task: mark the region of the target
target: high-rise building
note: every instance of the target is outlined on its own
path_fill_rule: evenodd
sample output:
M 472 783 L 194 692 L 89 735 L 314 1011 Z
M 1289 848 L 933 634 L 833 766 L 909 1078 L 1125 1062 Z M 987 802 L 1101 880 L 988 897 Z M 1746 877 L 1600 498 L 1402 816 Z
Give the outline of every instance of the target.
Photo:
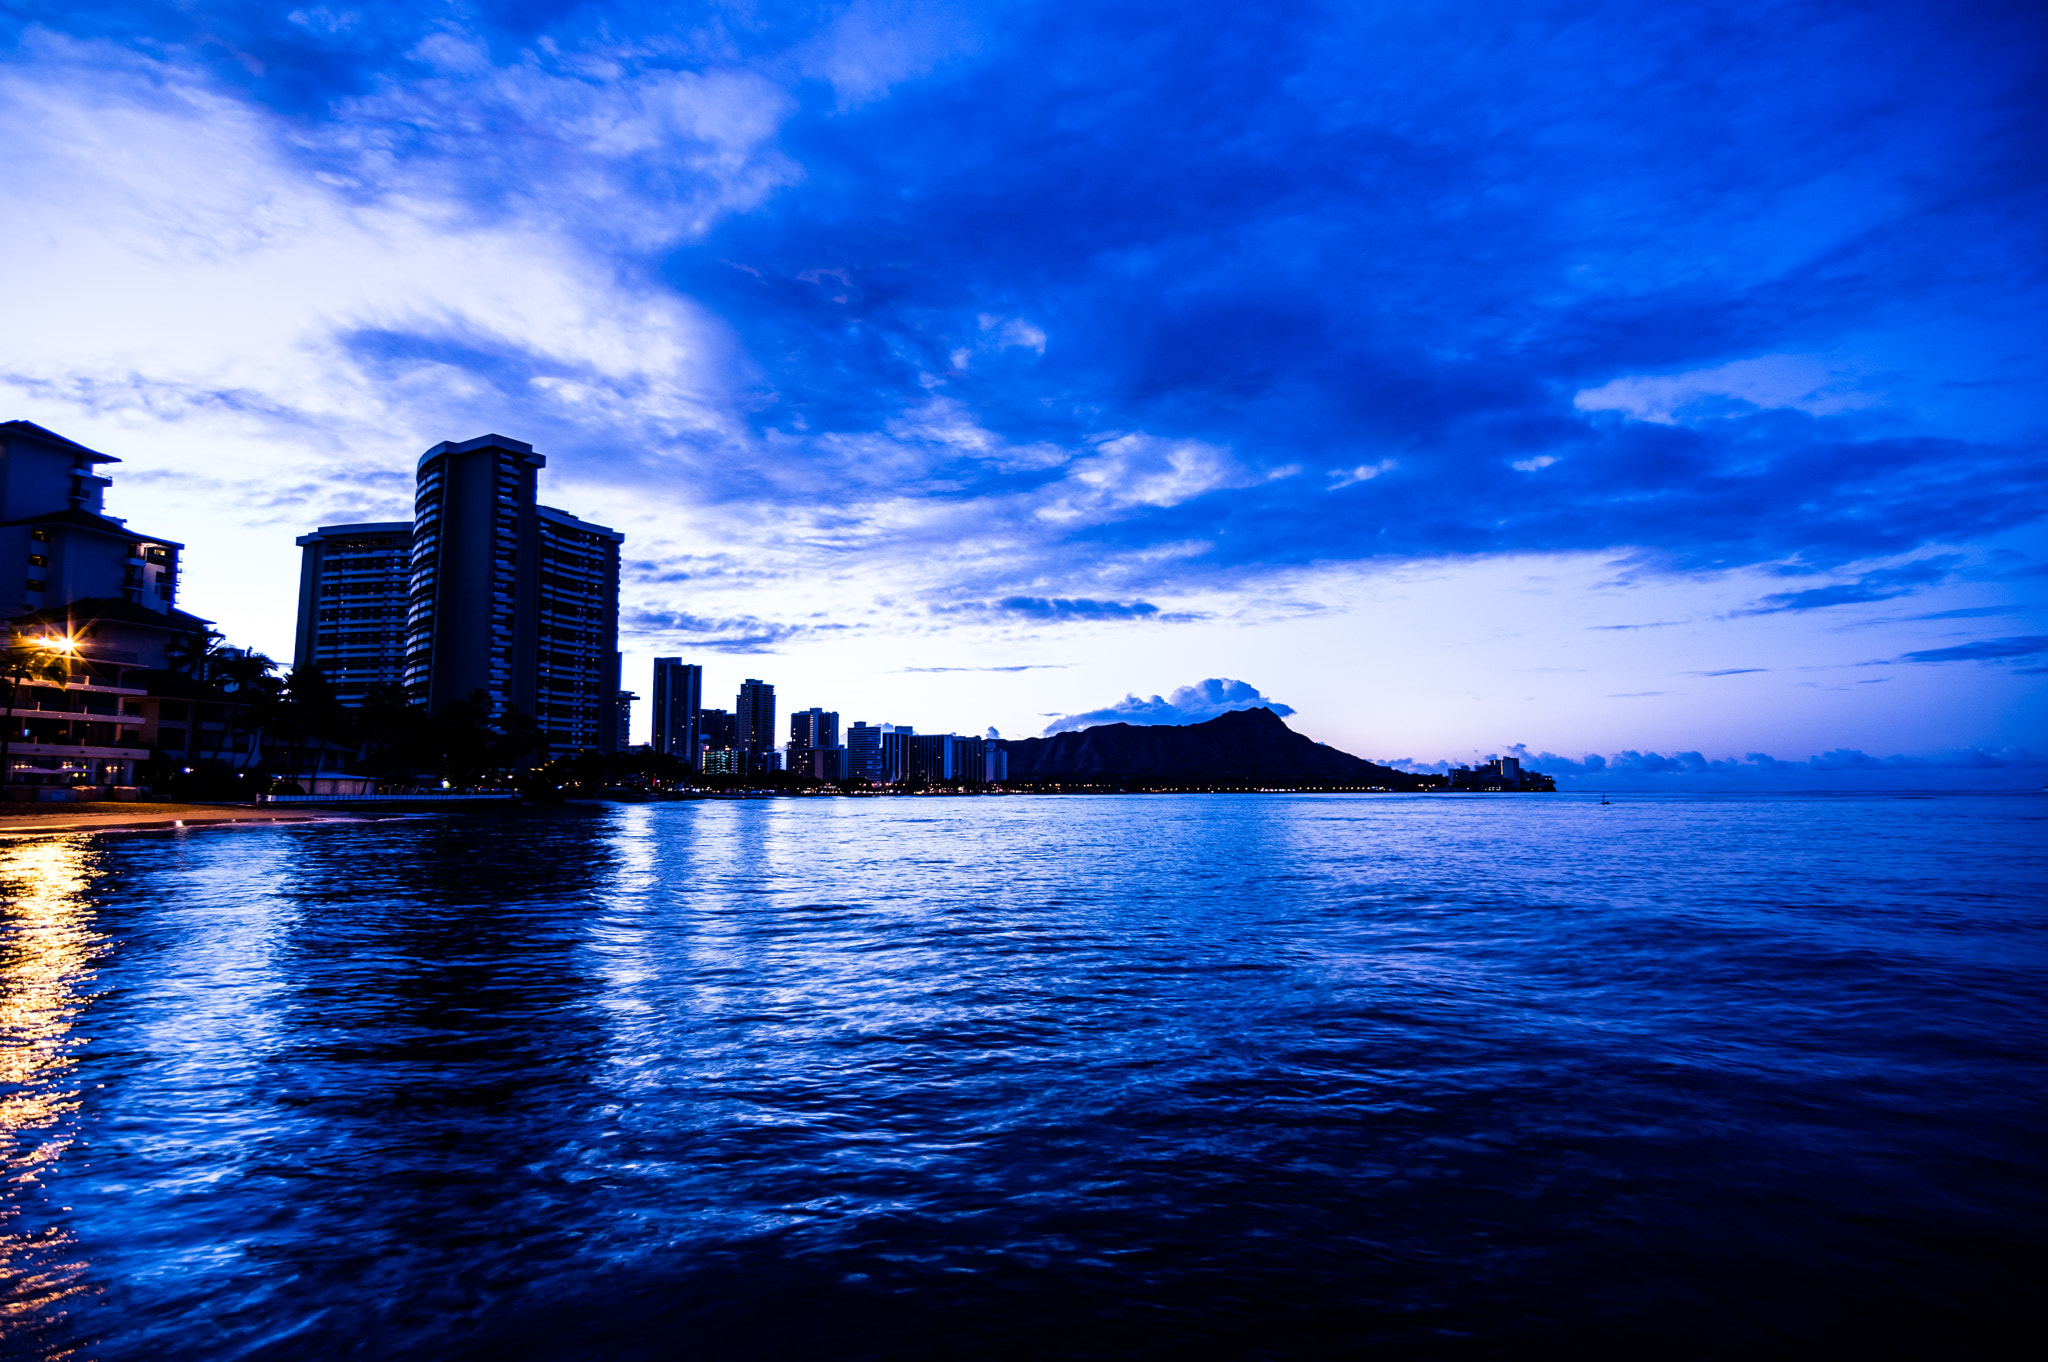
M 557 749 L 610 751 L 616 729 L 607 712 L 620 687 L 617 631 L 620 555 L 624 535 L 552 507 L 536 507 L 539 535 L 537 677 L 535 715 Z
M 987 781 L 986 771 L 988 742 L 980 737 L 947 735 L 944 781 L 951 784 L 981 784 Z
M 700 665 L 683 663 L 679 658 L 656 658 L 653 667 L 652 706 L 652 746 L 657 753 L 673 756 L 694 768 L 700 767 L 703 745 L 701 718 L 702 669 Z
M 849 776 L 879 782 L 882 778 L 882 729 L 869 725 L 863 721 L 857 721 L 846 730 Z
M 317 668 L 327 678 L 342 705 L 359 706 L 371 688 L 379 686 L 403 683 L 412 551 L 411 522 L 372 522 L 322 527 L 296 540 L 302 551 L 296 643 L 293 662 L 295 669 Z
M 949 783 L 948 757 L 953 735 L 914 735 L 905 744 L 905 781 L 926 784 L 940 784 Z
M 743 683 L 737 695 L 734 713 L 739 748 L 755 758 L 758 764 L 750 768 L 754 770 L 774 769 L 767 764 L 767 756 L 774 753 L 777 745 L 776 722 L 776 704 L 774 686 L 749 677 Z
M 904 725 L 891 728 L 886 726 L 880 736 L 880 781 L 893 784 L 901 783 L 908 778 L 914 730 L 911 726 Z
M 636 693 L 622 689 L 615 696 L 615 719 L 616 727 L 615 750 L 624 751 L 630 747 L 631 714 L 633 702 L 639 698 Z
M 807 710 L 792 713 L 787 751 L 786 769 L 820 779 L 839 779 L 837 762 L 839 714 L 813 707 Z
M 740 746 L 736 718 L 731 712 L 718 709 L 706 709 L 699 712 L 700 741 L 704 750 L 737 751 Z
M 443 442 L 424 453 L 418 466 L 405 669 L 407 695 L 432 710 L 482 693 L 494 718 L 518 709 L 535 717 L 554 751 L 613 750 L 616 739 L 618 568 L 622 534 L 537 503 L 537 472 L 547 461 L 524 442 L 491 435 L 459 443 Z

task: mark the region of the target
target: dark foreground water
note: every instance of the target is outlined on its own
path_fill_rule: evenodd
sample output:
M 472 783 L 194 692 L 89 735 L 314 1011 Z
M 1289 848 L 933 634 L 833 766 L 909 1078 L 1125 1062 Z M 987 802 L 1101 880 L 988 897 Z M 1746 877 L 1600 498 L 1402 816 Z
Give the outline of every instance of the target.
M 2039 1355 L 2048 1206 L 2048 797 L 1741 798 L 1139 796 L 664 805 L 37 842 L 0 847 L 0 1100 L 6 1348 L 91 1358 L 1017 1358 L 1989 1355 Z

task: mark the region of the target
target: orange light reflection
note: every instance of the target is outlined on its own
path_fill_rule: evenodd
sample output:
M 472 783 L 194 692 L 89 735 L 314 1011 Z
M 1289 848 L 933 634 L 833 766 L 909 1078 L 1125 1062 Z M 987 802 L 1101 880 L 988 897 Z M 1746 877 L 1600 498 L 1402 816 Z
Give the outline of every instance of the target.
M 0 845 L 0 1282 L 0 1340 L 11 1346 L 34 1346 L 42 1356 L 68 1356 L 72 1350 L 54 1351 L 52 1334 L 67 1312 L 66 1302 L 86 1291 L 75 1238 L 60 1229 L 23 1227 L 28 1214 L 44 1210 L 42 1181 L 73 1143 L 81 1092 L 73 1084 L 82 1038 L 73 1033 L 79 1016 L 89 999 L 95 960 L 104 947 L 87 894 L 94 852 L 87 838 L 76 836 Z

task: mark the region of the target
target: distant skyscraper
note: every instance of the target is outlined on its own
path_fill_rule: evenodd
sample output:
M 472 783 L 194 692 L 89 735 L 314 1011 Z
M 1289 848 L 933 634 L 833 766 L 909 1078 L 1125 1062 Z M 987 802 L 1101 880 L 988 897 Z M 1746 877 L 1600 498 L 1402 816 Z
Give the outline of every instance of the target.
M 989 743 L 983 738 L 948 735 L 944 766 L 944 779 L 949 784 L 978 784 L 987 782 L 986 767 Z
M 850 776 L 875 781 L 882 780 L 882 729 L 857 721 L 846 730 L 846 743 Z
M 916 735 L 909 738 L 905 745 L 905 780 L 927 784 L 949 783 L 948 755 L 953 741 L 952 735 Z
M 491 434 L 471 441 L 438 444 L 423 455 L 418 467 L 404 680 L 410 700 L 434 710 L 482 692 L 494 717 L 516 709 L 532 715 L 548 735 L 551 750 L 613 750 L 616 740 L 618 564 L 623 535 L 536 502 L 537 472 L 546 460 L 522 442 Z
M 880 736 L 881 771 L 880 780 L 894 785 L 908 779 L 914 730 L 911 726 L 902 725 L 884 729 Z
M 775 690 L 773 686 L 757 679 L 747 678 L 737 694 L 734 715 L 739 747 L 759 763 L 750 769 L 771 769 L 766 759 L 775 752 L 777 743 Z
M 821 779 L 835 780 L 839 778 L 837 761 L 839 714 L 814 707 L 792 713 L 786 763 L 788 770 Z
M 631 746 L 630 737 L 632 703 L 639 698 L 637 694 L 630 691 L 622 690 L 617 693 L 615 701 L 616 729 L 615 749 L 622 752 Z
M 379 686 L 403 683 L 412 551 L 411 522 L 375 522 L 327 526 L 296 540 L 302 551 L 297 630 L 293 664 L 296 669 L 317 668 L 328 679 L 342 705 L 359 706 L 371 688 Z
M 657 753 L 673 756 L 695 768 L 700 765 L 702 752 L 701 705 L 702 669 L 700 665 L 683 663 L 679 658 L 658 658 L 654 660 L 652 698 L 652 745 Z
M 731 712 L 718 709 L 705 709 L 699 713 L 700 739 L 704 750 L 716 750 L 735 751 L 740 748 L 736 718 Z

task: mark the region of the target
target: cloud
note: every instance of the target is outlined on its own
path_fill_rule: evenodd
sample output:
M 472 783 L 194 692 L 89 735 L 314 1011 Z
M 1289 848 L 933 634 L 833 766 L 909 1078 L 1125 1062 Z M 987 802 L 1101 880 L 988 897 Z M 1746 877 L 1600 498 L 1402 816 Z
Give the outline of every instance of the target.
M 1587 10 L 1543 1 L 1507 25 L 1483 7 L 1166 4 L 972 7 L 921 0 L 817 6 L 374 8 L 45 6 L 0 49 L 0 170 L 13 193 L 0 233 L 0 276 L 15 323 L 0 341 L 0 395 L 29 415 L 168 433 L 220 464 L 228 487 L 309 486 L 305 505 L 372 506 L 350 467 L 402 468 L 432 441 L 501 429 L 548 451 L 551 481 L 626 508 L 696 555 L 747 560 L 750 589 L 864 579 L 901 600 L 976 600 L 1019 624 L 1155 617 L 1151 600 L 1268 597 L 1291 572 L 1361 563 L 1618 549 L 1679 573 L 1794 561 L 1830 575 L 1750 604 L 1769 614 L 1884 600 L 1922 584 L 1855 567 L 1980 541 L 2038 521 L 2048 482 L 2039 444 L 2040 181 L 2030 156 L 2047 108 L 2029 62 L 2047 38 L 2039 6 L 1755 9 L 1730 17 L 1630 2 Z M 705 619 L 763 619 L 773 606 L 692 600 Z
M 1992 617 L 2020 612 L 2021 607 L 2011 606 L 1987 606 L 1959 608 L 1903 617 L 1908 622 Z
M 1170 440 L 1139 432 L 1102 440 L 1090 454 L 1072 462 L 1063 481 L 1050 489 L 1037 513 L 1040 519 L 1058 524 L 1074 522 L 1140 508 L 1166 509 L 1179 506 L 1216 491 L 1254 485 L 1265 476 L 1243 466 L 1223 447 L 1197 440 Z
M 1961 661 L 1992 661 L 2036 656 L 2048 652 L 2048 636 L 2028 636 L 1985 640 L 1951 647 L 1908 652 L 1897 660 L 1921 663 L 1939 663 Z
M 803 73 L 829 80 L 838 96 L 838 109 L 852 109 L 885 95 L 892 86 L 924 74 L 942 62 L 972 49 L 978 40 L 970 13 L 948 5 L 904 0 L 856 0 L 837 15 L 821 34 L 798 47 L 795 56 Z
M 1605 755 L 1591 753 L 1575 758 L 1514 744 L 1503 753 L 1520 759 L 1526 769 L 1554 776 L 1560 789 L 1669 791 L 1930 788 L 2036 788 L 2048 770 L 2048 755 L 2021 748 L 1971 747 L 1923 755 L 1875 756 L 1856 749 L 1835 749 L 1800 760 L 1783 760 L 1759 751 L 1736 757 L 1709 758 L 1697 751 L 1664 752 L 1628 750 Z M 1443 774 L 1456 765 L 1471 765 L 1471 760 L 1425 762 L 1402 758 L 1384 762 L 1399 769 Z
M 1347 470 L 1342 469 L 1332 470 L 1327 475 L 1331 479 L 1329 490 L 1337 490 L 1371 480 L 1393 470 L 1397 465 L 1397 461 L 1390 458 L 1381 460 L 1376 463 L 1360 465 Z
M 1263 706 L 1284 717 L 1295 712 L 1292 708 L 1264 696 L 1247 682 L 1212 677 L 1196 684 L 1175 689 L 1170 697 L 1152 696 L 1148 701 L 1133 695 L 1102 709 L 1057 717 L 1044 730 L 1045 735 L 1088 728 L 1099 724 L 1124 723 L 1139 725 L 1182 725 L 1206 721 L 1227 712 Z
M 1640 421 L 1671 425 L 1707 419 L 1722 419 L 1764 409 L 1789 408 L 1824 416 L 1871 406 L 1878 397 L 1857 389 L 1852 375 L 1815 356 L 1777 354 L 1662 376 L 1624 376 L 1574 394 L 1573 407 L 1584 412 L 1616 411 Z
M 1962 555 L 1944 554 L 1864 573 L 1853 581 L 1797 591 L 1769 594 L 1739 613 L 1754 615 L 1830 608 L 1835 606 L 1885 601 L 1906 595 L 1948 579 L 1962 562 Z
M 1011 596 L 992 602 L 971 602 L 935 607 L 939 613 L 988 612 L 1024 617 L 1044 622 L 1088 620 L 1134 620 L 1170 618 L 1152 603 L 1140 599 L 1127 602 L 1086 598 L 1053 598 L 1030 596 Z
M 825 633 L 842 632 L 856 626 L 832 623 L 822 625 L 781 623 L 748 616 L 713 618 L 644 608 L 622 610 L 620 625 L 622 638 L 631 638 L 653 649 L 676 648 L 735 654 L 774 653 L 790 642 Z
M 1024 664 L 1000 666 L 968 666 L 906 667 L 899 670 L 905 673 L 1015 673 L 1033 670 L 1064 669 L 1071 664 Z

